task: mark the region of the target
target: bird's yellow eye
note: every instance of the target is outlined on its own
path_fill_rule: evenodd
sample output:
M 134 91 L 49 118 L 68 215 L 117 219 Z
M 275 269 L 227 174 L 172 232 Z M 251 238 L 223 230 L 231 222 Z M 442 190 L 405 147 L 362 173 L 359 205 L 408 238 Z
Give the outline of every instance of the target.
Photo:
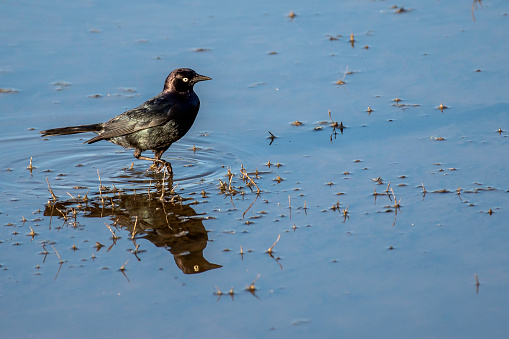
M 182 79 L 184 82 L 188 82 L 188 78 L 184 78 Z

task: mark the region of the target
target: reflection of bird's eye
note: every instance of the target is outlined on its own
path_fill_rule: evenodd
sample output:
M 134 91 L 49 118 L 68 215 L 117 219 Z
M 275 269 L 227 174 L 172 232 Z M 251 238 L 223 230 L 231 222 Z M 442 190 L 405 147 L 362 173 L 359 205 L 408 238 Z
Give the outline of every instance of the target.
M 188 78 L 184 78 L 182 79 L 184 82 L 188 82 Z

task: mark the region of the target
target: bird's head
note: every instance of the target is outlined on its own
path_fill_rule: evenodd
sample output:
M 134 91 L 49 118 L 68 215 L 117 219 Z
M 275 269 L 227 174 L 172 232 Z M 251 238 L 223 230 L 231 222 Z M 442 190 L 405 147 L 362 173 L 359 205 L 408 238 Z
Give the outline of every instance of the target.
M 179 68 L 171 72 L 166 79 L 163 92 L 170 91 L 185 92 L 192 91 L 194 84 L 200 81 L 213 80 L 209 77 L 198 74 L 193 70 L 188 68 Z

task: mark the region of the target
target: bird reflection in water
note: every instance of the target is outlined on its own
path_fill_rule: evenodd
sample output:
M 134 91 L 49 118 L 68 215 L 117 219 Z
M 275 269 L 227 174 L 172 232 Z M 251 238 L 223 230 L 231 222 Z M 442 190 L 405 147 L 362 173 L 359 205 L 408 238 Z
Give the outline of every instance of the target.
M 101 197 L 90 198 L 83 202 L 78 199 L 66 201 L 57 201 L 46 206 L 44 215 L 68 219 L 66 212 L 71 215 L 77 215 L 84 218 L 108 218 L 112 220 L 115 227 L 129 232 L 129 239 L 134 234 L 134 240 L 147 239 L 158 247 L 163 247 L 172 253 L 176 264 L 185 274 L 195 274 L 222 267 L 221 265 L 208 262 L 203 255 L 203 251 L 206 247 L 208 240 L 207 231 L 203 224 L 203 220 L 190 205 L 162 201 L 154 194 L 141 194 L 134 192 L 118 192 L 105 200 L 102 192 Z M 133 252 L 137 254 L 137 249 Z

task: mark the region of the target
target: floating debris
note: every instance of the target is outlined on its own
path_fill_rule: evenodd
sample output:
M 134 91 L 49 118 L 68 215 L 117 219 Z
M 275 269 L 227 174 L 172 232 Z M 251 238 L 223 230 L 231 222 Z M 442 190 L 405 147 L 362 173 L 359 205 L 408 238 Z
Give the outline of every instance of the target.
M 278 237 L 272 246 L 268 249 L 266 253 L 272 254 L 273 253 L 273 249 L 278 242 L 279 242 L 281 236 L 279 233 Z M 254 285 L 254 282 L 253 283 Z
M 269 131 L 267 132 L 271 135 L 267 137 L 267 138 L 271 140 L 271 141 L 269 145 L 271 145 L 276 138 L 278 138 L 278 137 L 274 135 L 274 134 Z
M 0 88 L 0 93 L 7 93 L 5 94 L 14 93 L 18 93 L 18 90 L 11 88 Z
M 257 290 L 255 286 L 256 281 L 260 278 L 260 274 L 258 274 L 258 275 L 255 279 L 246 289 L 248 291 L 253 294 Z
M 325 35 L 328 37 L 328 40 L 333 41 L 339 40 L 340 37 L 342 37 L 342 35 L 337 35 L 333 36 L 329 34 Z
M 414 9 L 405 9 L 402 5 L 401 7 L 395 6 L 390 7 L 393 9 L 395 9 L 394 13 L 399 14 L 406 13 L 411 11 Z
M 447 109 L 448 107 L 444 105 L 443 106 L 443 101 L 439 106 L 435 107 L 443 113 L 444 109 Z
M 32 156 L 30 159 L 29 165 L 26 169 L 30 170 L 31 171 L 37 167 L 35 167 L 33 166 L 32 161 Z
M 348 41 L 351 43 L 352 48 L 355 48 L 355 45 L 354 45 L 357 40 L 355 40 L 354 35 L 354 33 L 351 33 L 350 38 Z

